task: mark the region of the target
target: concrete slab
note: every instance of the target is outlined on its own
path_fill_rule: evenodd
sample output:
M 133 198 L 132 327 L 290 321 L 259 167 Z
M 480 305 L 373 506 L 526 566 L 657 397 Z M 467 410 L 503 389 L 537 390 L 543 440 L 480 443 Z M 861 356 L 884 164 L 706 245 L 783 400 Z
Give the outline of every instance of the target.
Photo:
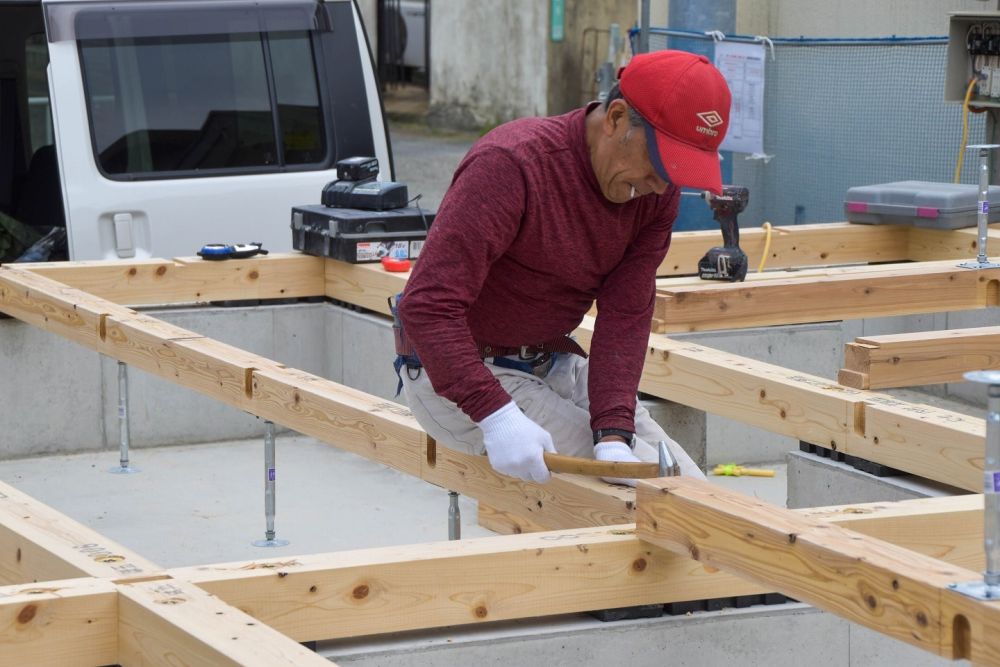
M 188 446 L 132 449 L 131 462 L 142 471 L 132 475 L 113 475 L 106 470 L 118 464 L 118 450 L 0 462 L 0 479 L 165 567 L 344 550 L 447 540 L 448 497 L 446 491 L 381 465 L 334 448 L 304 436 L 279 436 L 276 441 L 276 536 L 292 541 L 286 548 L 258 548 L 249 543 L 264 536 L 263 439 Z M 461 503 L 463 537 L 494 535 L 476 524 L 476 502 L 463 496 Z

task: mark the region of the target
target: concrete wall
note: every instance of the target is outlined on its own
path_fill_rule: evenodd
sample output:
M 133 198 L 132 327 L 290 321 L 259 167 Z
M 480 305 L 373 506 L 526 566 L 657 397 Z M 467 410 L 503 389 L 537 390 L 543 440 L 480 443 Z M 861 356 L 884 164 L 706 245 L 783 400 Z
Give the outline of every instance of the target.
M 535 0 L 507 0 L 503 2 L 469 2 L 465 0 L 437 0 L 432 4 L 431 21 L 432 46 L 430 106 L 428 120 L 432 125 L 470 129 L 487 127 L 521 116 L 546 115 L 547 106 L 549 3 Z

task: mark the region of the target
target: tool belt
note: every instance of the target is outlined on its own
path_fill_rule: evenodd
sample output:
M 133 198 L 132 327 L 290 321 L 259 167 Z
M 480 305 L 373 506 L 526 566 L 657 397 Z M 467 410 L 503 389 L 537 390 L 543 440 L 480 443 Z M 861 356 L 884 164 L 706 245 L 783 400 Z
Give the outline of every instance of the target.
M 556 354 L 575 354 L 587 359 L 587 354 L 577 342 L 568 336 L 561 336 L 552 340 L 535 344 L 515 346 L 484 343 L 477 341 L 476 345 L 480 358 L 489 359 L 494 365 L 510 368 L 531 374 L 544 376 L 550 369 Z M 393 329 L 395 349 L 397 355 L 394 365 L 398 376 L 404 366 L 409 370 L 423 367 L 412 345 L 408 341 L 398 315 L 398 306 L 401 294 L 394 299 L 389 298 L 389 305 L 393 318 Z M 397 395 L 402 385 L 401 377 Z

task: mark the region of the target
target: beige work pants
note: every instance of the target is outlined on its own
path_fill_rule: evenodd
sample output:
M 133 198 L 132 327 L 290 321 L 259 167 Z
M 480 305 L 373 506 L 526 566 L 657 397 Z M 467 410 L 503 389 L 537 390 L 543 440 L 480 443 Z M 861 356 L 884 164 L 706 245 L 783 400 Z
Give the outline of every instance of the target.
M 525 415 L 549 432 L 557 453 L 593 459 L 593 439 L 590 423 L 587 376 L 589 368 L 588 361 L 577 355 L 559 354 L 545 378 L 512 369 L 486 364 Z M 401 371 L 404 393 L 412 413 L 427 433 L 444 446 L 478 455 L 485 453 L 481 429 L 454 403 L 438 395 L 433 389 L 424 369 L 408 371 L 405 367 Z M 655 422 L 641 404 L 637 404 L 635 413 L 636 443 L 634 452 L 642 461 L 653 462 L 658 460 L 657 443 L 663 439 L 678 462 L 682 475 L 706 478 L 687 453 Z

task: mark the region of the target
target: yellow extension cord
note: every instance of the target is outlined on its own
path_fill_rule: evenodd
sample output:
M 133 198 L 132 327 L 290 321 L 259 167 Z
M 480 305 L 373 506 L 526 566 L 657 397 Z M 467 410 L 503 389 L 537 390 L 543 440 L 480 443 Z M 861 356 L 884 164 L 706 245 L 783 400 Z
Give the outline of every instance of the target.
M 759 273 L 763 271 L 770 249 L 771 241 L 772 226 L 769 222 L 765 221 L 762 226 L 766 233 L 764 247 L 760 262 L 756 271 Z
M 960 174 L 964 159 L 964 155 L 968 138 L 968 125 L 969 103 L 973 89 L 976 83 L 976 79 L 974 76 L 968 85 L 964 99 L 962 122 L 963 127 L 961 143 L 959 150 L 954 176 L 954 183 L 960 183 Z

